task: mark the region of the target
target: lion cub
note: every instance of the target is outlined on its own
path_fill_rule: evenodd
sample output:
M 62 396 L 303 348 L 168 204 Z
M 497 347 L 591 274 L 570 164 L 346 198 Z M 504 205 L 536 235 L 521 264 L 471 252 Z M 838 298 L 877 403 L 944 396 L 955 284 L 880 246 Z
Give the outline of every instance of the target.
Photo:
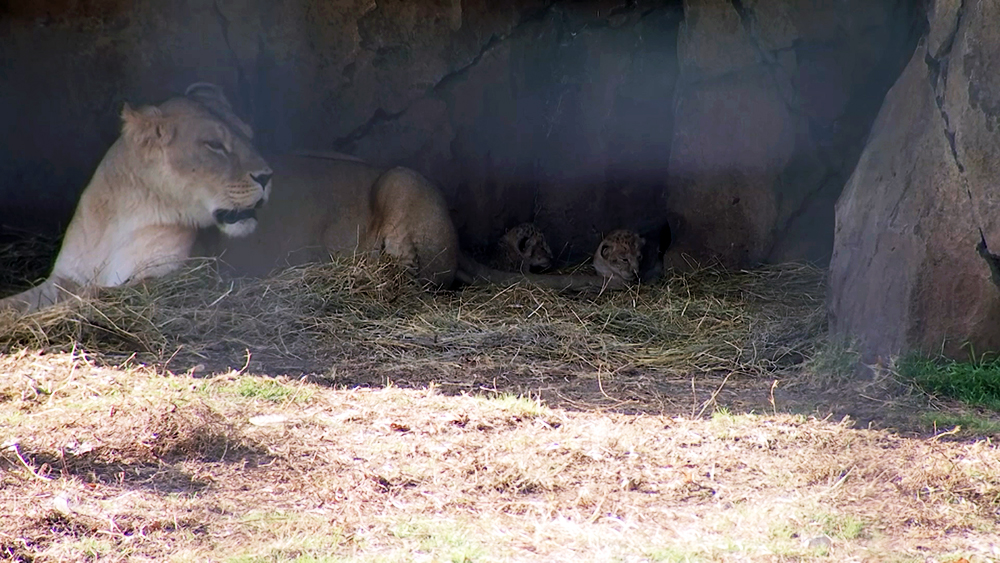
M 493 266 L 500 270 L 513 272 L 530 273 L 542 272 L 551 268 L 553 255 L 543 233 L 532 223 L 523 223 L 508 230 L 498 242 L 493 260 Z
M 639 276 L 639 268 L 642 255 L 641 251 L 645 241 L 637 232 L 627 229 L 618 229 L 608 234 L 601 242 L 595 252 L 593 259 L 593 265 L 598 274 L 607 279 L 628 284 L 637 281 Z

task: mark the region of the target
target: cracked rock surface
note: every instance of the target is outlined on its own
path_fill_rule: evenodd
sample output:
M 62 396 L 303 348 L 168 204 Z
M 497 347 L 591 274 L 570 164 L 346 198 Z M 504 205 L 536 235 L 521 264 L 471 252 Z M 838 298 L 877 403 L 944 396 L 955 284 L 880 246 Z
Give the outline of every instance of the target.
M 823 263 L 829 259 L 833 233 L 833 204 L 850 174 L 886 91 L 900 72 L 915 44 L 919 15 L 913 2 L 890 0 L 846 0 L 839 2 L 752 0 L 684 0 L 685 15 L 678 42 L 680 73 L 675 99 L 674 139 L 670 155 L 668 208 L 681 215 L 677 243 L 667 257 L 667 264 L 683 268 L 688 255 L 704 261 L 716 259 L 733 268 L 800 259 Z
M 993 254 L 1000 249 L 1000 192 L 996 189 L 1000 170 L 1000 139 L 997 128 L 1000 105 L 1000 5 L 992 2 L 938 0 L 931 11 L 929 33 L 888 95 L 856 169 L 837 204 L 835 244 L 830 270 L 830 299 L 831 327 L 837 334 L 858 339 L 869 358 L 915 349 L 967 359 L 967 341 L 976 353 L 1000 348 L 1000 289 L 992 282 L 991 264 L 976 247 L 983 236 Z

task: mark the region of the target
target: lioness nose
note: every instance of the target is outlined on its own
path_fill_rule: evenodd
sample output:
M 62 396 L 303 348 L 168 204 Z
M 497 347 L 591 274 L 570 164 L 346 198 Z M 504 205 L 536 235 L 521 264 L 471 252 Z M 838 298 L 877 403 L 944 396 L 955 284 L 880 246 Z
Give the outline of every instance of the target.
M 258 175 L 251 174 L 251 178 L 256 182 L 263 188 L 265 188 L 272 178 L 273 174 L 269 173 L 256 174 Z

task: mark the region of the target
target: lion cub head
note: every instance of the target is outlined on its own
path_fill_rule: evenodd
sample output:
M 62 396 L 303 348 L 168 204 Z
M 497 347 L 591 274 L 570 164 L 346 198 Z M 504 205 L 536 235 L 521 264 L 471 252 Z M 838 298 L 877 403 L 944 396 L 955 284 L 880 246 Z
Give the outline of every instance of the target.
M 634 282 L 638 277 L 638 273 L 641 256 L 641 250 L 645 241 L 637 232 L 626 229 L 620 229 L 611 232 L 603 239 L 594 254 L 593 263 L 595 269 L 598 273 L 606 278 L 616 279 L 629 283 Z
M 256 212 L 270 197 L 272 170 L 252 145 L 252 129 L 237 117 L 219 87 L 209 83 L 197 83 L 190 86 L 183 97 L 172 98 L 159 106 L 149 106 L 133 109 L 126 104 L 122 112 L 122 142 L 139 160 L 141 169 L 156 188 L 156 194 L 178 215 L 169 219 L 199 227 L 216 224 L 224 234 L 235 237 L 248 235 L 257 227 Z
M 543 233 L 532 223 L 523 223 L 508 230 L 498 242 L 498 266 L 502 269 L 510 271 L 518 271 L 524 273 L 545 271 L 551 267 L 553 256 L 550 248 L 546 241 Z

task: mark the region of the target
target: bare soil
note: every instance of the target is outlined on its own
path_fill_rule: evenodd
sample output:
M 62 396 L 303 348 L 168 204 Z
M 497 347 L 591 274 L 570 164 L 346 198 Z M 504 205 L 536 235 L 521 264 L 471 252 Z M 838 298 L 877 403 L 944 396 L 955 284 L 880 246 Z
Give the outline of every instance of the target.
M 0 553 L 14 561 L 823 561 L 990 561 L 1000 557 L 996 528 L 1000 513 L 1000 456 L 991 441 L 904 437 L 887 431 L 853 429 L 850 422 L 784 414 L 737 414 L 718 409 L 703 417 L 616 413 L 599 407 L 569 410 L 507 395 L 444 394 L 437 385 L 418 390 L 389 386 L 343 389 L 299 380 L 233 372 L 199 379 L 143 367 L 102 367 L 70 353 L 24 352 L 1 357 L 0 453 Z

